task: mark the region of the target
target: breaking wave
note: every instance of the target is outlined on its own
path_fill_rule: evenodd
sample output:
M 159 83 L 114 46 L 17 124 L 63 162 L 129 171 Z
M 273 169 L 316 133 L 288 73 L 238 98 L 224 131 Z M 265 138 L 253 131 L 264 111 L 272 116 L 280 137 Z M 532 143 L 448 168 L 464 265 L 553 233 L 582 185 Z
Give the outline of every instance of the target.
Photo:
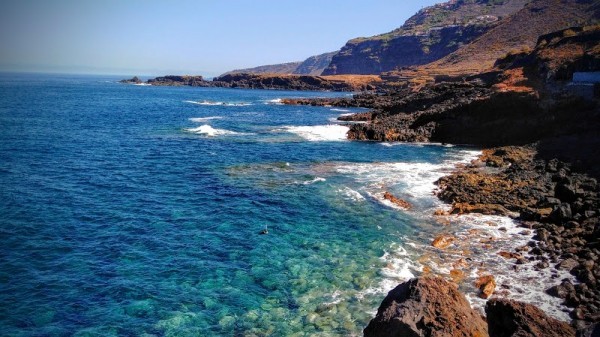
M 346 140 L 346 134 L 349 129 L 347 126 L 337 125 L 320 125 L 316 126 L 286 126 L 280 129 L 275 130 L 280 131 L 292 133 L 297 135 L 309 141 L 342 141 Z

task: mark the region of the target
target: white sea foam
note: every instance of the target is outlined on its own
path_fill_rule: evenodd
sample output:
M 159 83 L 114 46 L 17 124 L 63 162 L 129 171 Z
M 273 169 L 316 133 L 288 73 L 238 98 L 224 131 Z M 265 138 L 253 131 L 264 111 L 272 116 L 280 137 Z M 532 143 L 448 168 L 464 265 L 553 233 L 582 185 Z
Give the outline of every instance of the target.
M 316 126 L 286 126 L 280 129 L 274 131 L 281 131 L 293 133 L 309 141 L 341 141 L 346 140 L 346 134 L 349 129 L 348 127 L 340 125 L 320 125 Z
M 441 146 L 449 148 L 456 146 L 452 144 L 446 144 L 431 142 L 414 142 L 410 143 L 402 142 L 382 142 L 378 144 L 386 147 L 403 146 L 414 146 L 418 147 L 429 146 Z
M 342 194 L 345 199 L 347 199 L 358 202 L 364 201 L 366 200 L 364 196 L 359 192 L 352 189 L 348 187 L 343 187 L 345 188 L 339 189 L 336 191 L 341 194 Z
M 265 104 L 267 104 L 282 105 L 283 103 L 281 98 L 275 98 L 277 99 L 273 99 L 264 101 Z
M 302 184 L 307 185 L 313 184 L 319 182 L 325 182 L 326 180 L 325 178 L 319 177 L 315 177 L 314 179 L 307 181 L 302 182 Z
M 498 253 L 502 251 L 514 252 L 515 248 L 525 246 L 533 237 L 534 231 L 526 231 L 510 218 L 506 217 L 481 215 L 477 214 L 438 216 L 433 215 L 434 210 L 439 208 L 448 210 L 449 206 L 442 203 L 433 193 L 436 187 L 433 182 L 455 170 L 456 165 L 469 163 L 481 155 L 480 151 L 460 150 L 450 159 L 439 164 L 419 163 L 342 163 L 334 165 L 334 171 L 354 178 L 355 183 L 361 186 L 360 190 L 370 199 L 408 214 L 421 223 L 422 228 L 420 236 L 401 239 L 402 245 L 396 244 L 389 248 L 381 258 L 387 263 L 380 273 L 384 280 L 380 284 L 360 292 L 364 295 L 371 294 L 379 294 L 383 295 L 400 283 L 420 274 L 425 266 L 433 273 L 450 278 L 450 270 L 459 270 L 465 275 L 461 283 L 461 289 L 475 308 L 482 310 L 486 301 L 480 298 L 473 282 L 479 276 L 489 274 L 494 275 L 498 285 L 495 296 L 503 296 L 535 304 L 551 316 L 563 320 L 568 320 L 567 311 L 559 299 L 547 295 L 544 290 L 566 278 L 576 284 L 576 279 L 567 272 L 547 268 L 538 271 L 534 267 L 538 260 L 515 266 L 515 260 L 502 258 Z M 451 246 L 442 251 L 431 246 L 433 236 L 441 231 L 448 232 L 457 238 Z M 383 198 L 384 191 L 389 191 L 398 197 L 406 200 L 414 206 L 411 210 L 401 209 Z M 389 143 L 383 146 L 396 146 L 396 143 Z
M 347 109 L 333 108 L 329 110 L 332 110 L 330 111 L 345 112 L 349 112 L 351 111 Z M 342 114 L 345 115 L 351 115 L 349 114 Z
M 367 295 L 379 295 L 386 294 L 400 283 L 404 282 L 414 277 L 422 271 L 422 267 L 415 261 L 416 257 L 410 255 L 406 249 L 396 244 L 392 246 L 389 250 L 384 252 L 384 255 L 379 258 L 386 264 L 380 271 L 380 275 L 383 276 L 383 281 L 375 286 L 366 289 L 360 292 L 357 297 L 361 298 Z
M 215 136 L 228 135 L 243 135 L 243 133 L 236 132 L 228 130 L 222 129 L 216 129 L 210 126 L 205 124 L 195 128 L 191 128 L 185 129 L 186 131 L 198 134 L 201 134 L 213 137 Z
M 451 246 L 444 250 L 444 254 L 440 254 L 438 250 L 428 245 L 420 247 L 429 258 L 421 260 L 434 272 L 443 275 L 448 275 L 451 269 L 461 270 L 465 275 L 463 286 L 467 298 L 475 308 L 483 310 L 486 300 L 480 298 L 474 284 L 477 277 L 484 275 L 494 275 L 497 285 L 495 296 L 511 298 L 537 305 L 548 314 L 558 319 L 565 320 L 569 319 L 566 308 L 561 304 L 562 300 L 545 294 L 545 289 L 560 282 L 566 278 L 576 283 L 574 277 L 565 271 L 558 271 L 548 268 L 541 270 L 537 270 L 533 267 L 538 261 L 529 262 L 519 265 L 515 265 L 515 259 L 506 259 L 497 254 L 502 251 L 513 252 L 515 248 L 525 246 L 533 238 L 533 231 L 526 231 L 514 221 L 508 217 L 468 214 L 459 216 L 450 216 L 454 230 L 452 234 L 457 238 Z M 473 260 L 464 264 L 457 261 L 464 261 L 468 258 Z
M 211 120 L 222 119 L 224 118 L 221 116 L 210 116 L 208 117 L 201 117 L 189 118 L 189 121 L 199 123 L 203 123 Z
M 242 102 L 228 102 L 210 101 L 206 100 L 200 101 L 186 100 L 185 103 L 189 103 L 193 104 L 209 106 L 248 106 L 252 105 L 252 103 Z
M 141 86 L 150 86 L 153 84 L 145 83 L 141 82 L 143 83 L 135 83 L 132 85 Z

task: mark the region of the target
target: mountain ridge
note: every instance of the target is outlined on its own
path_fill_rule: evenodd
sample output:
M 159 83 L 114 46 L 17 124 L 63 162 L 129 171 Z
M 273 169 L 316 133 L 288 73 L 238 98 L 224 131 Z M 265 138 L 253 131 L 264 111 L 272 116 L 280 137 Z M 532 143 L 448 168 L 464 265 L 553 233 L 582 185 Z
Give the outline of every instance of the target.
M 334 51 L 309 57 L 303 61 L 290 62 L 286 63 L 266 65 L 256 67 L 232 70 L 218 76 L 221 77 L 227 75 L 243 73 L 250 74 L 271 74 L 294 75 L 312 75 L 316 76 L 320 75 L 329 64 L 332 58 L 338 51 Z
M 457 50 L 464 45 L 471 42 L 494 27 L 506 17 L 513 14 L 525 6 L 528 0 L 453 0 L 424 8 L 410 18 L 400 27 L 390 32 L 366 38 L 362 37 L 349 40 L 333 58 L 329 66 L 324 70 L 323 75 L 344 74 L 377 74 L 398 69 L 403 67 L 421 65 L 435 61 Z

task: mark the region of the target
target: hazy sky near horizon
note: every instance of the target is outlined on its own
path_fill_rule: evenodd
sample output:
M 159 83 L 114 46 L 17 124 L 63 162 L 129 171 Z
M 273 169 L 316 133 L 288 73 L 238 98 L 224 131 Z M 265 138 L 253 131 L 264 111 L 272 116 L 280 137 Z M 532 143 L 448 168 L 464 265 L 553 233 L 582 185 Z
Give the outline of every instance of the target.
M 303 60 L 310 56 L 339 49 L 351 38 L 375 35 L 393 30 L 421 8 L 437 3 L 442 0 L 399 1 L 395 0 L 307 0 L 302 1 L 268 0 L 180 0 L 170 1 L 148 0 L 2 0 L 0 4 L 0 71 L 34 71 L 51 72 L 147 75 L 178 74 L 196 74 L 214 76 L 232 69 Z

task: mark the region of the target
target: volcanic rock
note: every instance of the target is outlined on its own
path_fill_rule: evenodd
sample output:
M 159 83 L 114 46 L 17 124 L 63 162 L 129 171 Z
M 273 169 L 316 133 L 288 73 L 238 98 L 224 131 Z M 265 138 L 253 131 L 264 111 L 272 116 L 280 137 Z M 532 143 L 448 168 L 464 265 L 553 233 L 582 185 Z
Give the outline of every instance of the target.
M 543 311 L 532 305 L 507 299 L 492 299 L 487 302 L 485 309 L 487 316 L 488 328 L 490 337 L 566 337 L 575 336 L 575 329 L 565 323 L 547 316 Z
M 406 201 L 398 198 L 386 191 L 384 194 L 384 199 L 389 201 L 398 206 L 405 209 L 411 209 L 412 207 L 412 205 Z
M 445 336 L 476 337 L 483 337 L 488 336 L 486 323 L 478 312 L 472 309 L 464 296 L 457 289 L 455 285 L 441 278 L 435 277 L 422 277 L 413 279 L 401 284 L 389 292 L 379 308 L 376 316 L 364 330 L 364 337 L 403 336 L 417 337 L 421 336 L 440 337 Z
M 490 275 L 480 276 L 475 282 L 475 286 L 480 290 L 480 297 L 487 299 L 493 294 L 496 287 L 496 282 L 494 276 Z
M 436 237 L 432 243 L 432 246 L 437 248 L 442 249 L 446 248 L 452 244 L 456 238 L 454 236 L 447 234 L 441 234 Z

